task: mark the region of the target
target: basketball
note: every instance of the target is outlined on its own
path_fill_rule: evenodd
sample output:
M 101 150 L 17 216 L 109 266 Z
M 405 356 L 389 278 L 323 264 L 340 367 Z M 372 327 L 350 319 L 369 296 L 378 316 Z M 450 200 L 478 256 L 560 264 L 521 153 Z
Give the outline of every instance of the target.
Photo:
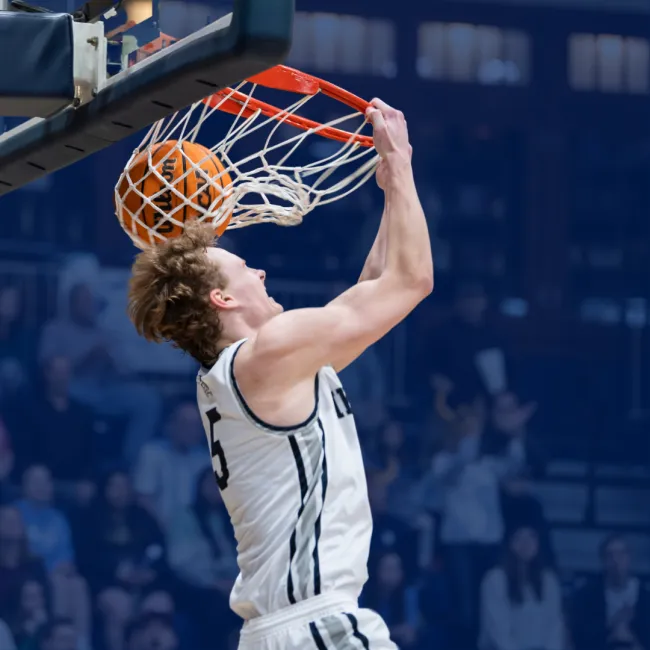
M 115 193 L 116 213 L 123 227 L 131 236 L 145 244 L 155 244 L 170 238 L 178 237 L 183 231 L 183 222 L 197 218 L 203 219 L 218 210 L 227 195 L 226 190 L 232 181 L 219 158 L 204 146 L 190 142 L 170 140 L 155 145 L 135 157 L 125 171 Z M 222 235 L 231 219 L 229 215 L 215 230 L 216 235 Z M 147 202 L 142 195 L 152 201 Z

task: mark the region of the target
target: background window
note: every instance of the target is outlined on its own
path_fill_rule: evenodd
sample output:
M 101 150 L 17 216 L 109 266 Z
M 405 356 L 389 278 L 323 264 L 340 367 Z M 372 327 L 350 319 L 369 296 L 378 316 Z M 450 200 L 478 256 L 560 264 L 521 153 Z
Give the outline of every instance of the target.
M 421 77 L 434 80 L 473 83 L 480 83 L 486 85 L 523 85 L 529 82 L 529 53 L 530 45 L 528 35 L 519 30 L 504 29 L 493 26 L 462 23 L 447 23 L 432 22 L 421 24 L 419 29 L 417 70 Z
M 581 91 L 595 91 L 611 93 L 646 94 L 650 91 L 650 43 L 647 39 L 605 34 L 571 34 L 569 41 L 569 83 L 573 89 Z
M 350 74 L 368 74 L 386 77 L 393 77 L 397 74 L 395 26 L 391 21 L 343 14 L 297 12 L 294 24 L 294 42 L 287 61 L 291 65 L 313 69 L 314 71 Z

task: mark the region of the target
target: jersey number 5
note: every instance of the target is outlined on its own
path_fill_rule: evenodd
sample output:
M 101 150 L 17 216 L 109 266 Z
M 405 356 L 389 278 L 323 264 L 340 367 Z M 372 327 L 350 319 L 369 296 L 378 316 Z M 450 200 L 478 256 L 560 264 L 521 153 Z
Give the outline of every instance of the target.
M 216 436 L 215 426 L 222 418 L 215 407 L 206 412 L 206 415 L 210 424 L 210 437 L 211 453 L 212 459 L 219 458 L 220 472 L 214 470 L 215 477 L 220 490 L 224 490 L 228 486 L 229 472 L 223 448 Z

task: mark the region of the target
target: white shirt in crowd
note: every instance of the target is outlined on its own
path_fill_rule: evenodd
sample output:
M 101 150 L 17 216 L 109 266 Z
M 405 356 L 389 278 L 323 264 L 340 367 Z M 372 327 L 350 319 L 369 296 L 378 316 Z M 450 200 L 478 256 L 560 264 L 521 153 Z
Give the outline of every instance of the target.
M 502 568 L 494 568 L 486 575 L 481 586 L 481 619 L 479 643 L 479 650 L 563 650 L 565 646 L 561 591 L 558 579 L 551 571 L 544 571 L 542 583 L 542 597 L 539 601 L 530 587 L 524 588 L 523 603 L 519 604 L 512 603 L 508 596 L 506 575 Z
M 611 624 L 614 618 L 622 609 L 627 608 L 634 609 L 638 599 L 640 584 L 638 578 L 629 578 L 624 588 L 615 590 L 607 586 L 605 592 L 605 597 L 608 623 Z
M 198 477 L 204 469 L 210 466 L 211 462 L 204 445 L 198 445 L 184 452 L 178 450 L 165 440 L 157 440 L 143 445 L 133 477 L 134 487 L 137 494 L 152 499 L 156 514 L 161 522 L 166 524 L 176 513 L 194 501 Z
M 517 438 L 512 440 L 503 456 L 480 456 L 480 447 L 481 441 L 479 436 L 465 436 L 459 443 L 456 452 L 442 451 L 434 458 L 432 471 L 441 491 L 443 518 L 441 528 L 441 541 L 447 544 L 477 543 L 482 544 L 495 544 L 501 542 L 504 531 L 499 492 L 500 481 L 509 474 L 517 471 L 525 461 L 525 452 L 523 442 Z

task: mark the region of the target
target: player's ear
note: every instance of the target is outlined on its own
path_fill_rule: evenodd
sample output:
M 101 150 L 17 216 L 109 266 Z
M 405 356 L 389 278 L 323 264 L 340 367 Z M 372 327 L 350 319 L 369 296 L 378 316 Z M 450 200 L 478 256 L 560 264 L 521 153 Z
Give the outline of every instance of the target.
M 226 310 L 231 309 L 236 306 L 236 300 L 232 295 L 225 293 L 220 289 L 213 289 L 210 293 L 210 300 L 213 305 L 217 308 Z

